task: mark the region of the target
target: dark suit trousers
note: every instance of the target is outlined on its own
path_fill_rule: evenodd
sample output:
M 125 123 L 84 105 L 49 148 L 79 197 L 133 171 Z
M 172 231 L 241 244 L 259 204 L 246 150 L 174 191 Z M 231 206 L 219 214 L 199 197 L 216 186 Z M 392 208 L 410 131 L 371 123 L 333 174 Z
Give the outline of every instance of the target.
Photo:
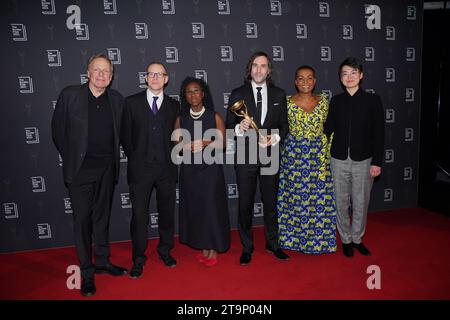
M 110 250 L 109 245 L 109 225 L 111 213 L 111 206 L 114 189 L 115 167 L 114 163 L 92 168 L 82 167 L 68 186 L 69 193 L 71 200 L 73 212 L 75 241 L 78 258 L 80 262 L 80 267 L 83 278 L 89 278 L 94 276 L 95 268 L 92 262 L 92 236 L 94 237 L 95 249 L 95 264 L 101 266 L 109 263 Z
M 149 216 L 149 204 L 153 189 L 156 189 L 157 193 L 158 227 L 160 239 L 157 250 L 160 256 L 167 256 L 174 245 L 174 228 L 176 192 L 176 185 L 174 180 L 169 173 L 169 168 L 165 165 L 161 165 L 156 163 L 152 163 L 145 166 L 144 169 L 137 182 L 130 183 L 130 196 L 132 204 L 131 234 L 132 242 L 132 255 L 133 263 L 141 265 L 146 261 L 145 251 L 147 247 Z
M 252 226 L 254 202 L 254 198 L 256 190 L 258 177 L 264 212 L 264 222 L 266 242 L 266 247 L 274 250 L 279 248 L 278 241 L 278 224 L 276 207 L 277 199 L 279 175 L 260 175 L 260 165 L 236 165 L 236 177 L 239 193 L 238 228 L 244 252 L 252 253 L 254 249 L 252 230 Z

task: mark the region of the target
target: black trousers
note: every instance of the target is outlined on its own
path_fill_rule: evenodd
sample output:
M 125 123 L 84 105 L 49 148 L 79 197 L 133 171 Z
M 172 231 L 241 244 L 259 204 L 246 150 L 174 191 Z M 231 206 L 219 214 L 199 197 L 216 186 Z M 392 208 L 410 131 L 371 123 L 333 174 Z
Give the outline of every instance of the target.
M 258 177 L 263 206 L 264 214 L 264 222 L 266 243 L 266 247 L 274 250 L 279 248 L 278 239 L 278 220 L 276 207 L 277 199 L 279 177 L 278 173 L 274 175 L 261 175 L 261 165 L 236 165 L 236 177 L 239 195 L 238 227 L 240 238 L 243 248 L 243 252 L 252 253 L 254 249 L 252 229 L 254 200 L 257 184 Z
M 176 189 L 176 185 L 175 180 L 171 177 L 169 169 L 165 164 L 151 163 L 145 166 L 144 169 L 137 182 L 130 183 L 130 197 L 132 204 L 132 217 L 130 226 L 132 243 L 132 259 L 134 264 L 143 265 L 147 258 L 145 254 L 147 247 L 149 216 L 149 204 L 153 189 L 157 190 L 158 229 L 160 239 L 157 249 L 160 256 L 165 256 L 169 255 L 170 251 L 174 246 L 174 236 Z
M 108 163 L 95 167 L 87 167 L 83 165 L 72 181 L 68 186 L 69 194 L 71 198 L 73 212 L 75 241 L 77 253 L 80 264 L 81 273 L 83 278 L 89 278 L 94 276 L 95 268 L 92 262 L 92 237 L 94 238 L 95 248 L 95 265 L 102 266 L 109 263 L 110 252 L 109 243 L 109 225 L 111 213 L 111 206 L 114 189 L 115 167 L 114 163 Z

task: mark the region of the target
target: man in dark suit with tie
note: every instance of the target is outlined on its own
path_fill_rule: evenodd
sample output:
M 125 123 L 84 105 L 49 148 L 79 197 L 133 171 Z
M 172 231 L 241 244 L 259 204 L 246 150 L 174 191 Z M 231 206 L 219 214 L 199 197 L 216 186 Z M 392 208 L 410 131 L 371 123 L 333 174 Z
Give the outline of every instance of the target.
M 232 91 L 229 100 L 229 106 L 226 119 L 226 128 L 235 130 L 237 138 L 237 153 L 241 150 L 238 145 L 244 143 L 246 152 L 258 152 L 258 148 L 267 148 L 279 154 L 278 144 L 284 139 L 288 131 L 286 96 L 285 91 L 272 84 L 271 79 L 272 64 L 268 55 L 263 52 L 256 52 L 250 58 L 247 67 L 244 85 Z M 276 207 L 279 177 L 277 164 L 276 173 L 268 174 L 263 172 L 264 167 L 258 155 L 256 163 L 252 163 L 251 158 L 247 154 L 243 157 L 237 154 L 236 174 L 239 196 L 238 228 L 243 249 L 240 259 L 240 265 L 250 264 L 254 248 L 252 230 L 252 223 L 255 191 L 258 177 L 264 212 L 264 220 L 266 243 L 266 250 L 281 260 L 286 260 L 290 257 L 281 250 L 278 244 L 278 227 Z M 257 143 L 247 142 L 245 136 L 252 131 L 250 125 L 251 120 L 247 118 L 242 119 L 230 111 L 230 107 L 239 100 L 244 100 L 247 107 L 249 115 L 260 129 L 267 129 L 268 135 Z M 274 128 L 279 133 L 271 133 Z M 239 159 L 246 159 L 241 164 Z
M 63 175 L 65 184 L 68 188 L 73 210 L 75 242 L 82 276 L 81 295 L 90 296 L 95 294 L 96 290 L 94 279 L 94 273 L 108 273 L 115 276 L 126 274 L 126 269 L 112 264 L 109 260 L 110 255 L 109 242 L 109 225 L 113 192 L 119 176 L 119 141 L 123 102 L 123 96 L 118 92 L 109 88 L 113 74 L 113 64 L 105 54 L 96 54 L 89 59 L 87 72 L 89 80 L 87 84 L 67 87 L 62 91 L 57 101 L 52 120 L 52 134 L 54 142 L 63 160 Z M 95 255 L 95 266 L 92 262 L 92 235 L 96 246 Z
M 158 227 L 160 239 L 157 250 L 160 258 L 167 267 L 176 267 L 176 260 L 170 255 L 170 251 L 174 246 L 174 217 L 176 190 L 177 167 L 171 160 L 171 152 L 173 145 L 171 138 L 175 122 L 179 112 L 179 103 L 164 93 L 164 88 L 169 80 L 165 66 L 160 62 L 151 62 L 147 68 L 147 89 L 141 92 L 128 97 L 125 100 L 122 124 L 121 140 L 124 151 L 128 158 L 128 180 L 132 205 L 131 235 L 132 241 L 132 256 L 133 266 L 130 272 L 130 277 L 134 279 L 141 277 L 146 260 L 145 253 L 147 246 L 149 215 L 148 209 L 153 188 L 157 190 Z

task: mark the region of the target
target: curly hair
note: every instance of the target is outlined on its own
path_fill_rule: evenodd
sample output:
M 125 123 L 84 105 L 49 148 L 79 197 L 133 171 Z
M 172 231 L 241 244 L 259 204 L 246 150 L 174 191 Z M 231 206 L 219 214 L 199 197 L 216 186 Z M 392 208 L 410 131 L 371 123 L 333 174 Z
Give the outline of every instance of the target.
M 205 108 L 208 109 L 214 110 L 214 106 L 212 96 L 208 84 L 202 79 L 195 78 L 188 75 L 183 81 L 181 85 L 180 94 L 180 98 L 181 112 L 186 113 L 190 111 L 190 106 L 186 99 L 186 87 L 191 83 L 195 83 L 199 85 L 204 94 L 203 100 L 202 101 Z

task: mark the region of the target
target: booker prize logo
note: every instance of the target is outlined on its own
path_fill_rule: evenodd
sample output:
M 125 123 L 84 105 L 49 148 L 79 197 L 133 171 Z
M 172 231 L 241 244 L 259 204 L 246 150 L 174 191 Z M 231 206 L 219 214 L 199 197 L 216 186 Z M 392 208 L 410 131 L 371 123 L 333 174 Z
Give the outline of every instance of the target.
M 33 93 L 34 92 L 33 87 L 33 82 L 31 77 L 29 76 L 20 76 L 18 77 L 19 85 L 19 92 L 25 94 Z
M 146 23 L 135 23 L 135 35 L 136 39 L 147 39 L 149 38 L 148 31 L 148 27 Z
M 12 23 L 11 25 L 12 31 L 13 41 L 27 41 L 27 35 L 26 28 L 24 24 Z
M 414 97 L 415 93 L 413 88 L 406 88 L 405 91 L 405 102 L 414 102 L 415 98 Z
M 411 62 L 416 60 L 415 49 L 416 48 L 411 47 L 407 47 L 406 50 L 406 61 L 407 61 Z
M 55 15 L 56 13 L 54 0 L 41 0 L 41 6 L 42 14 L 47 15 Z
M 395 40 L 396 38 L 396 31 L 395 27 L 391 26 L 386 26 L 386 40 Z
M 342 27 L 343 33 L 343 39 L 346 40 L 353 40 L 353 29 L 352 25 L 343 25 L 343 29 Z
M 407 6 L 407 20 L 416 20 L 416 7 L 414 6 Z
M 385 162 L 388 163 L 393 163 L 394 161 L 394 150 L 392 149 L 386 149 L 385 152 Z
M 393 199 L 393 189 L 391 188 L 388 188 L 384 189 L 384 201 L 387 202 L 391 202 Z
M 270 15 L 275 16 L 281 16 L 282 14 L 282 5 L 280 1 L 275 0 L 271 0 L 270 3 Z
M 255 23 L 245 23 L 245 26 L 246 38 L 258 38 L 258 33 L 257 24 Z
M 386 82 L 395 82 L 395 69 L 393 68 L 386 68 Z
M 175 5 L 174 0 L 162 0 L 162 4 L 163 14 L 168 15 L 176 14 L 175 13 Z
M 58 67 L 62 65 L 61 62 L 61 54 L 59 50 L 46 50 L 47 52 L 48 66 L 51 67 Z
M 231 199 L 238 198 L 239 196 L 237 184 L 228 184 L 227 186 L 228 194 L 228 198 Z
M 153 229 L 157 229 L 158 227 L 158 219 L 159 213 L 157 212 L 152 212 L 148 215 L 150 215 L 150 228 Z
M 113 64 L 121 64 L 121 54 L 119 49 L 117 48 L 107 48 L 107 53 L 109 58 Z
M 230 5 L 229 0 L 219 0 L 218 3 L 218 14 L 221 15 L 230 15 Z
M 296 24 L 296 38 L 299 39 L 306 39 L 308 38 L 307 25 L 305 24 Z
M 260 202 L 258 203 L 254 203 L 253 214 L 254 217 L 262 217 L 264 214 L 263 205 L 264 204 Z
M 403 141 L 410 142 L 414 140 L 414 129 L 412 128 L 405 128 L 405 140 Z
M 284 61 L 284 50 L 282 46 L 272 46 L 273 60 L 276 61 Z
M 103 0 L 104 12 L 104 14 L 109 15 L 116 15 L 117 13 L 117 9 L 116 0 Z
M 41 176 L 30 177 L 32 184 L 32 192 L 37 193 L 45 192 L 46 191 L 45 182 L 44 178 Z
M 193 22 L 192 24 L 191 22 L 192 28 L 192 38 L 201 39 L 205 38 L 205 31 L 204 24 L 200 22 Z
M 206 70 L 195 70 L 194 73 L 194 77 L 198 79 L 201 79 L 207 83 L 207 74 Z
M 388 123 L 395 123 L 395 110 L 393 109 L 386 109 L 386 114 L 385 118 L 386 118 L 385 122 Z
M 48 239 L 52 238 L 51 229 L 51 227 L 49 223 L 39 223 L 38 225 L 37 223 L 38 234 L 38 238 L 42 240 L 43 239 Z
M 76 34 L 76 40 L 84 41 L 85 40 L 89 40 L 89 30 L 88 25 L 84 23 L 79 23 L 81 24 L 77 24 L 75 28 Z
M 329 3 L 325 2 L 319 2 L 319 17 L 326 17 L 326 18 L 330 17 L 330 8 Z
M 321 61 L 331 61 L 331 47 L 327 46 L 321 46 L 320 49 L 320 57 Z
M 63 198 L 64 206 L 64 210 L 66 214 L 71 214 L 73 213 L 71 201 L 71 200 L 70 196 L 69 198 Z
M 221 61 L 224 62 L 232 62 L 233 60 L 233 51 L 231 46 L 220 46 Z
M 412 167 L 405 167 L 404 169 L 404 173 L 403 180 L 406 181 L 411 181 L 413 178 L 413 172 Z
M 121 203 L 121 207 L 124 209 L 128 209 L 132 208 L 132 205 L 129 193 L 121 193 L 120 195 Z
M 147 76 L 147 72 L 138 72 L 139 86 L 139 88 L 147 88 L 147 79 L 146 81 Z
M 177 47 L 165 47 L 166 61 L 168 63 L 177 63 L 179 62 L 179 58 L 178 51 Z
M 365 61 L 375 61 L 375 49 L 372 47 L 365 47 Z
M 5 219 L 15 219 L 19 218 L 18 210 L 17 208 L 17 204 L 13 202 L 9 202 L 11 203 L 3 203 L 4 213 Z
M 23 129 L 25 129 L 26 141 L 27 144 L 36 144 L 40 143 L 39 137 L 39 133 L 38 128 L 34 127 L 27 127 Z

